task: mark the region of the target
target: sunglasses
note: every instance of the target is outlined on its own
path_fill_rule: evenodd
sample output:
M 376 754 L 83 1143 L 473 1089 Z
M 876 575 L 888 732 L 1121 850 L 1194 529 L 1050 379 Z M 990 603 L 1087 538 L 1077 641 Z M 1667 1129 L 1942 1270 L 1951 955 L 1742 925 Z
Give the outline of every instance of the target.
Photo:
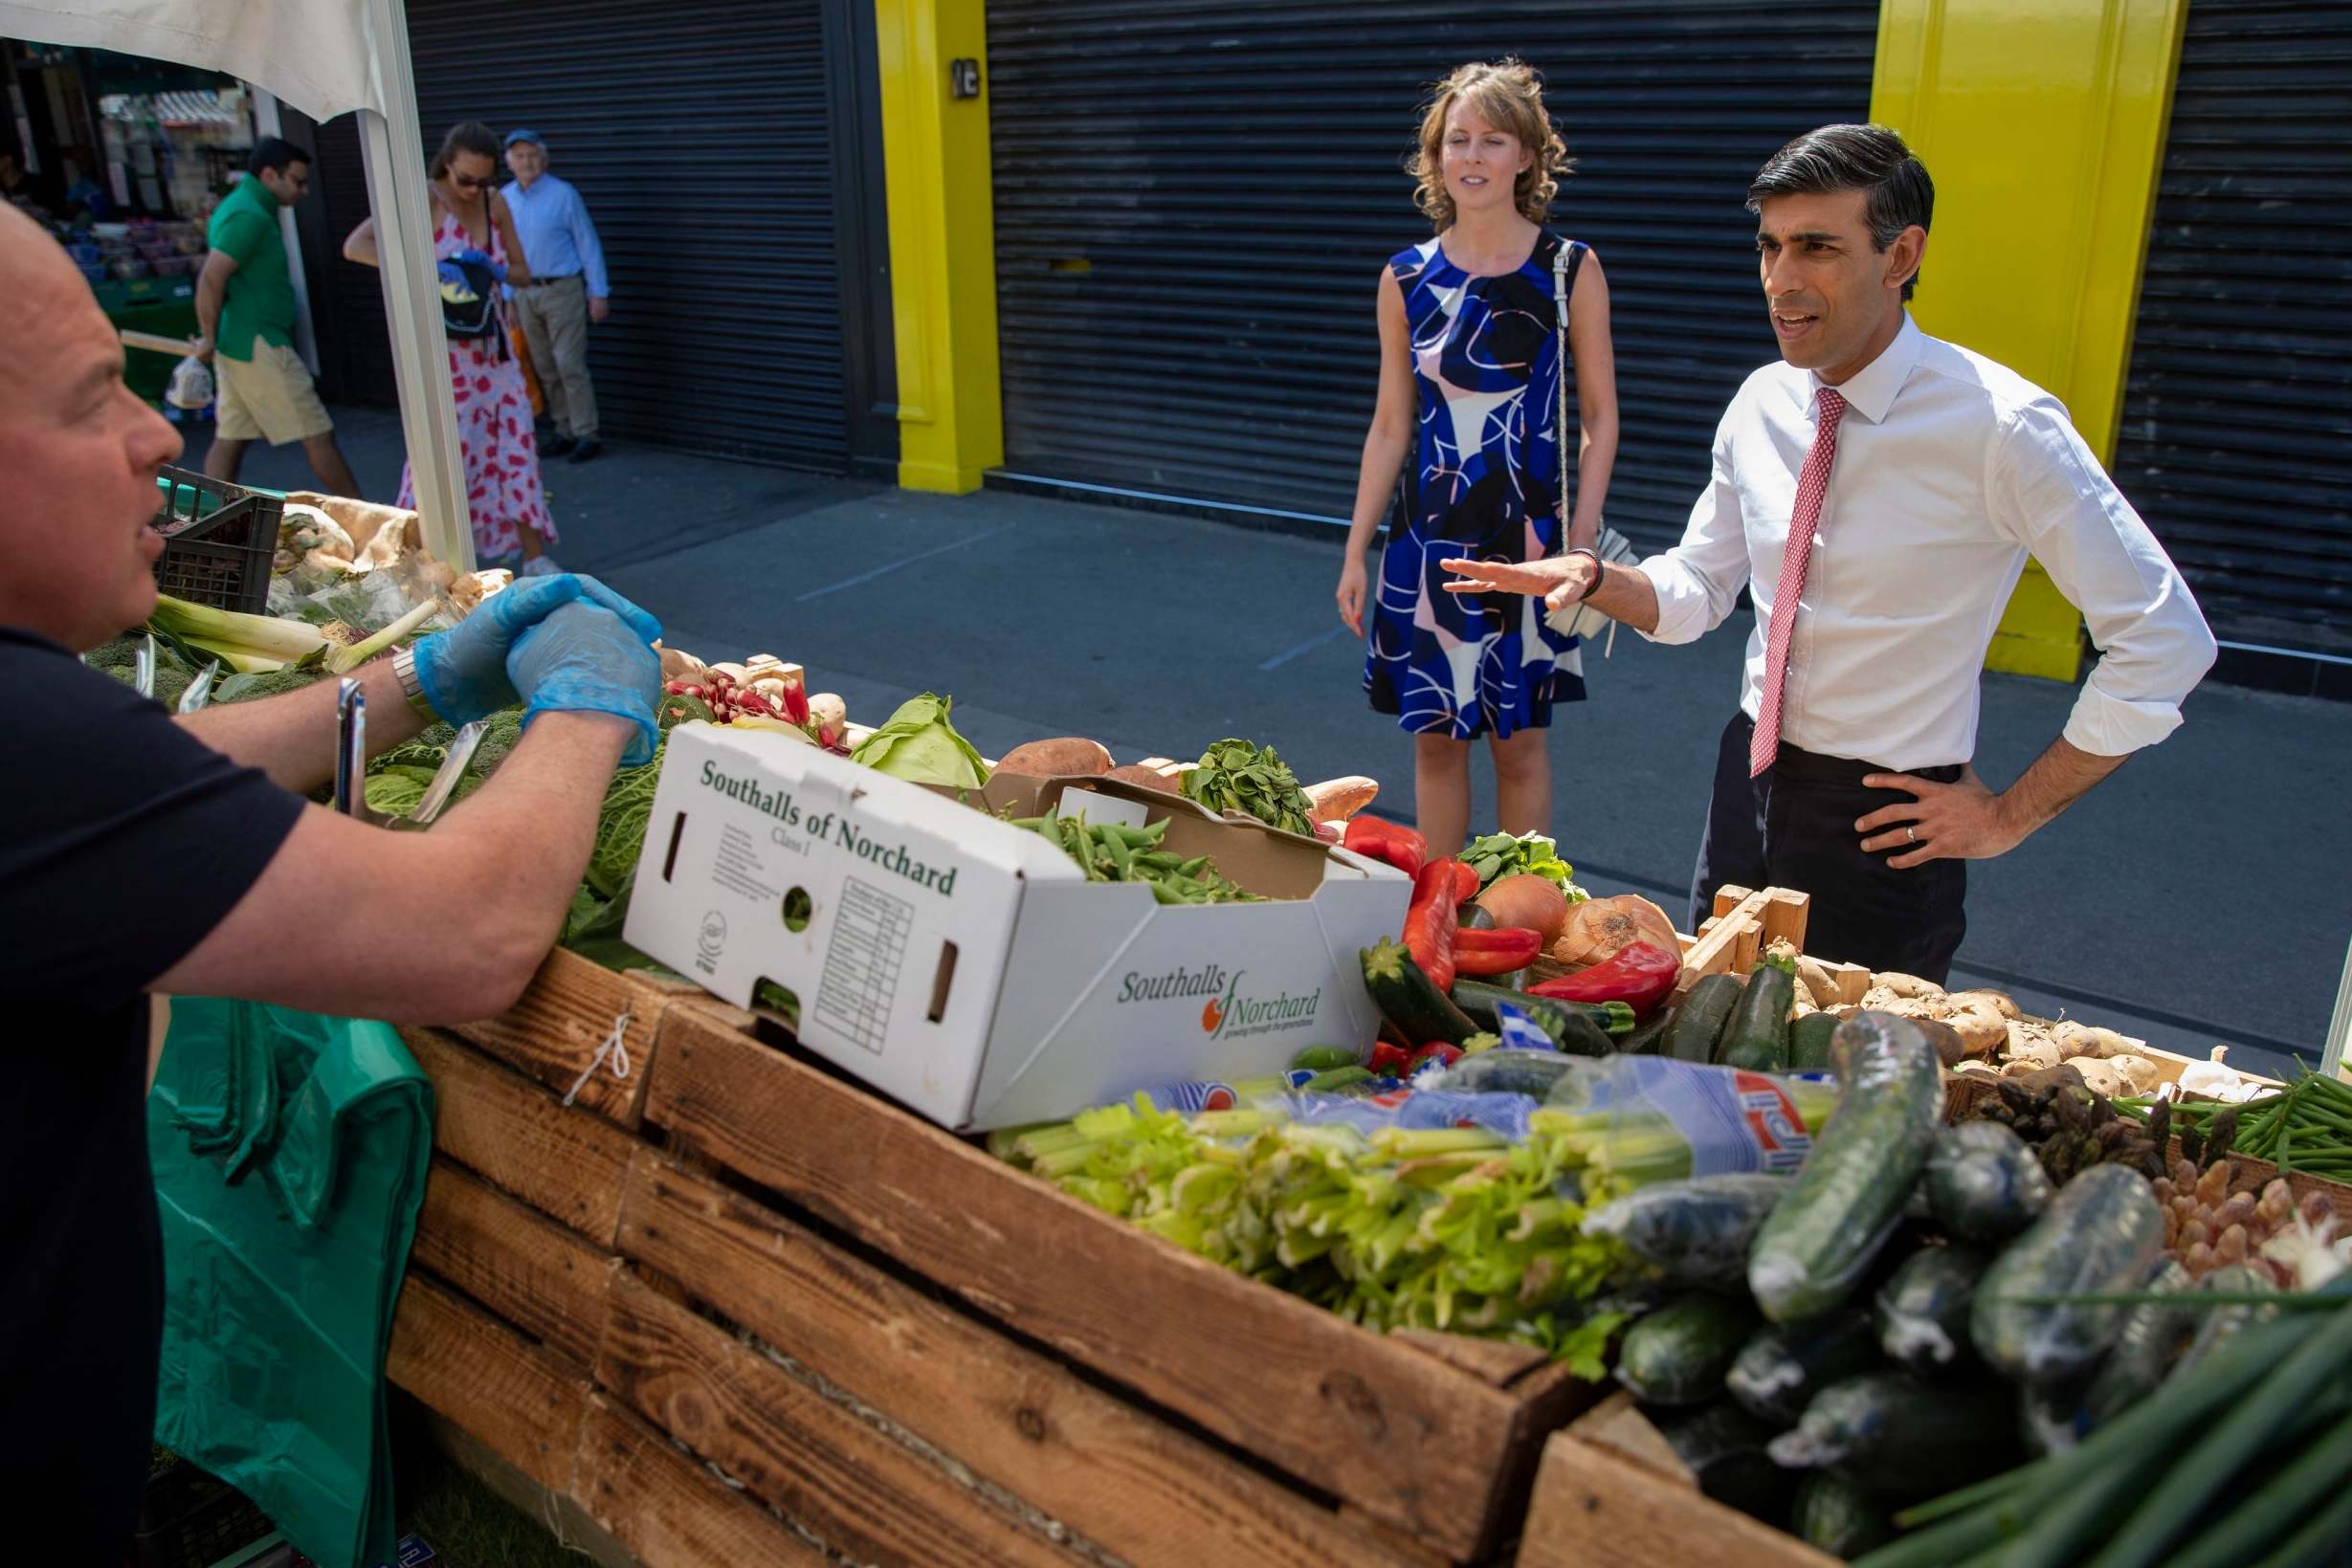
M 453 184 L 460 188 L 485 190 L 494 188 L 498 183 L 496 176 L 485 178 L 476 178 L 453 172 L 450 177 Z

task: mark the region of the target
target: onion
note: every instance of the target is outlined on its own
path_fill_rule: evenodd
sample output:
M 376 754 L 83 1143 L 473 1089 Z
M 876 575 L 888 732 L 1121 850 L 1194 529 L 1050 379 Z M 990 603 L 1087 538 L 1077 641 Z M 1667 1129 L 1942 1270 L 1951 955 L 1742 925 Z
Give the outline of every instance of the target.
M 1559 939 L 1570 914 L 1564 889 L 1544 875 L 1529 872 L 1498 878 L 1475 900 L 1493 917 L 1498 927 L 1537 929 L 1547 947 Z
M 1562 933 L 1549 949 L 1550 957 L 1564 964 L 1582 966 L 1600 963 L 1632 943 L 1647 942 L 1671 955 L 1679 955 L 1680 945 L 1671 920 L 1657 905 L 1637 895 L 1628 894 L 1610 898 L 1589 900 L 1569 908 Z

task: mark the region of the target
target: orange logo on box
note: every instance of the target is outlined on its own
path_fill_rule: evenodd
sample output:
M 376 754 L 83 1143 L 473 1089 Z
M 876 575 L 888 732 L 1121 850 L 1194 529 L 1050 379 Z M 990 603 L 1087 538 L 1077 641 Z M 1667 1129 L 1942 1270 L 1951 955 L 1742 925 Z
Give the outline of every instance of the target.
M 1202 1027 L 1205 1032 L 1214 1034 L 1222 1025 L 1224 1018 L 1224 1009 L 1219 1000 L 1212 998 L 1204 1007 L 1202 1015 Z

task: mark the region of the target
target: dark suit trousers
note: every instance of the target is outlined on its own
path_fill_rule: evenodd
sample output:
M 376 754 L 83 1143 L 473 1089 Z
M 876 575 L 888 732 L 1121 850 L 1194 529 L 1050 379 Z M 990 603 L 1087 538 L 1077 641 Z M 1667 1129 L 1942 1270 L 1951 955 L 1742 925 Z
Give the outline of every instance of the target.
M 1964 933 L 1965 861 L 1942 858 L 1910 870 L 1893 870 L 1885 862 L 1901 850 L 1866 853 L 1853 824 L 1877 808 L 1912 802 L 1904 792 L 1866 788 L 1858 781 L 1868 773 L 1891 771 L 1867 762 L 1821 756 L 1784 743 L 1771 769 L 1752 780 L 1748 775 L 1753 720 L 1737 712 L 1721 736 L 1709 817 L 1693 882 L 1691 930 L 1712 914 L 1714 892 L 1727 883 L 1756 890 L 1774 885 L 1810 894 L 1806 951 L 1812 956 L 1943 982 Z M 1915 770 L 1919 776 L 1939 783 L 1955 782 L 1963 769 L 1953 766 Z

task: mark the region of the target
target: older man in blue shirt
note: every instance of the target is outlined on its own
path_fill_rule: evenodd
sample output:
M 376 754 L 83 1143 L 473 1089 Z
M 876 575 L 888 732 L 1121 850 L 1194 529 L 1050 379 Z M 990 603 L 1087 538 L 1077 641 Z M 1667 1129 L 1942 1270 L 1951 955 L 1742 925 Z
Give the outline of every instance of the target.
M 548 161 L 544 142 L 535 130 L 517 128 L 504 139 L 506 162 L 517 178 L 502 190 L 529 265 L 530 279 L 507 291 L 526 339 L 556 437 L 539 444 L 543 457 L 567 455 L 571 463 L 588 462 L 601 453 L 596 404 L 587 362 L 588 323 L 605 321 L 609 311 L 609 282 L 599 240 L 581 195 L 571 184 L 547 172 Z

